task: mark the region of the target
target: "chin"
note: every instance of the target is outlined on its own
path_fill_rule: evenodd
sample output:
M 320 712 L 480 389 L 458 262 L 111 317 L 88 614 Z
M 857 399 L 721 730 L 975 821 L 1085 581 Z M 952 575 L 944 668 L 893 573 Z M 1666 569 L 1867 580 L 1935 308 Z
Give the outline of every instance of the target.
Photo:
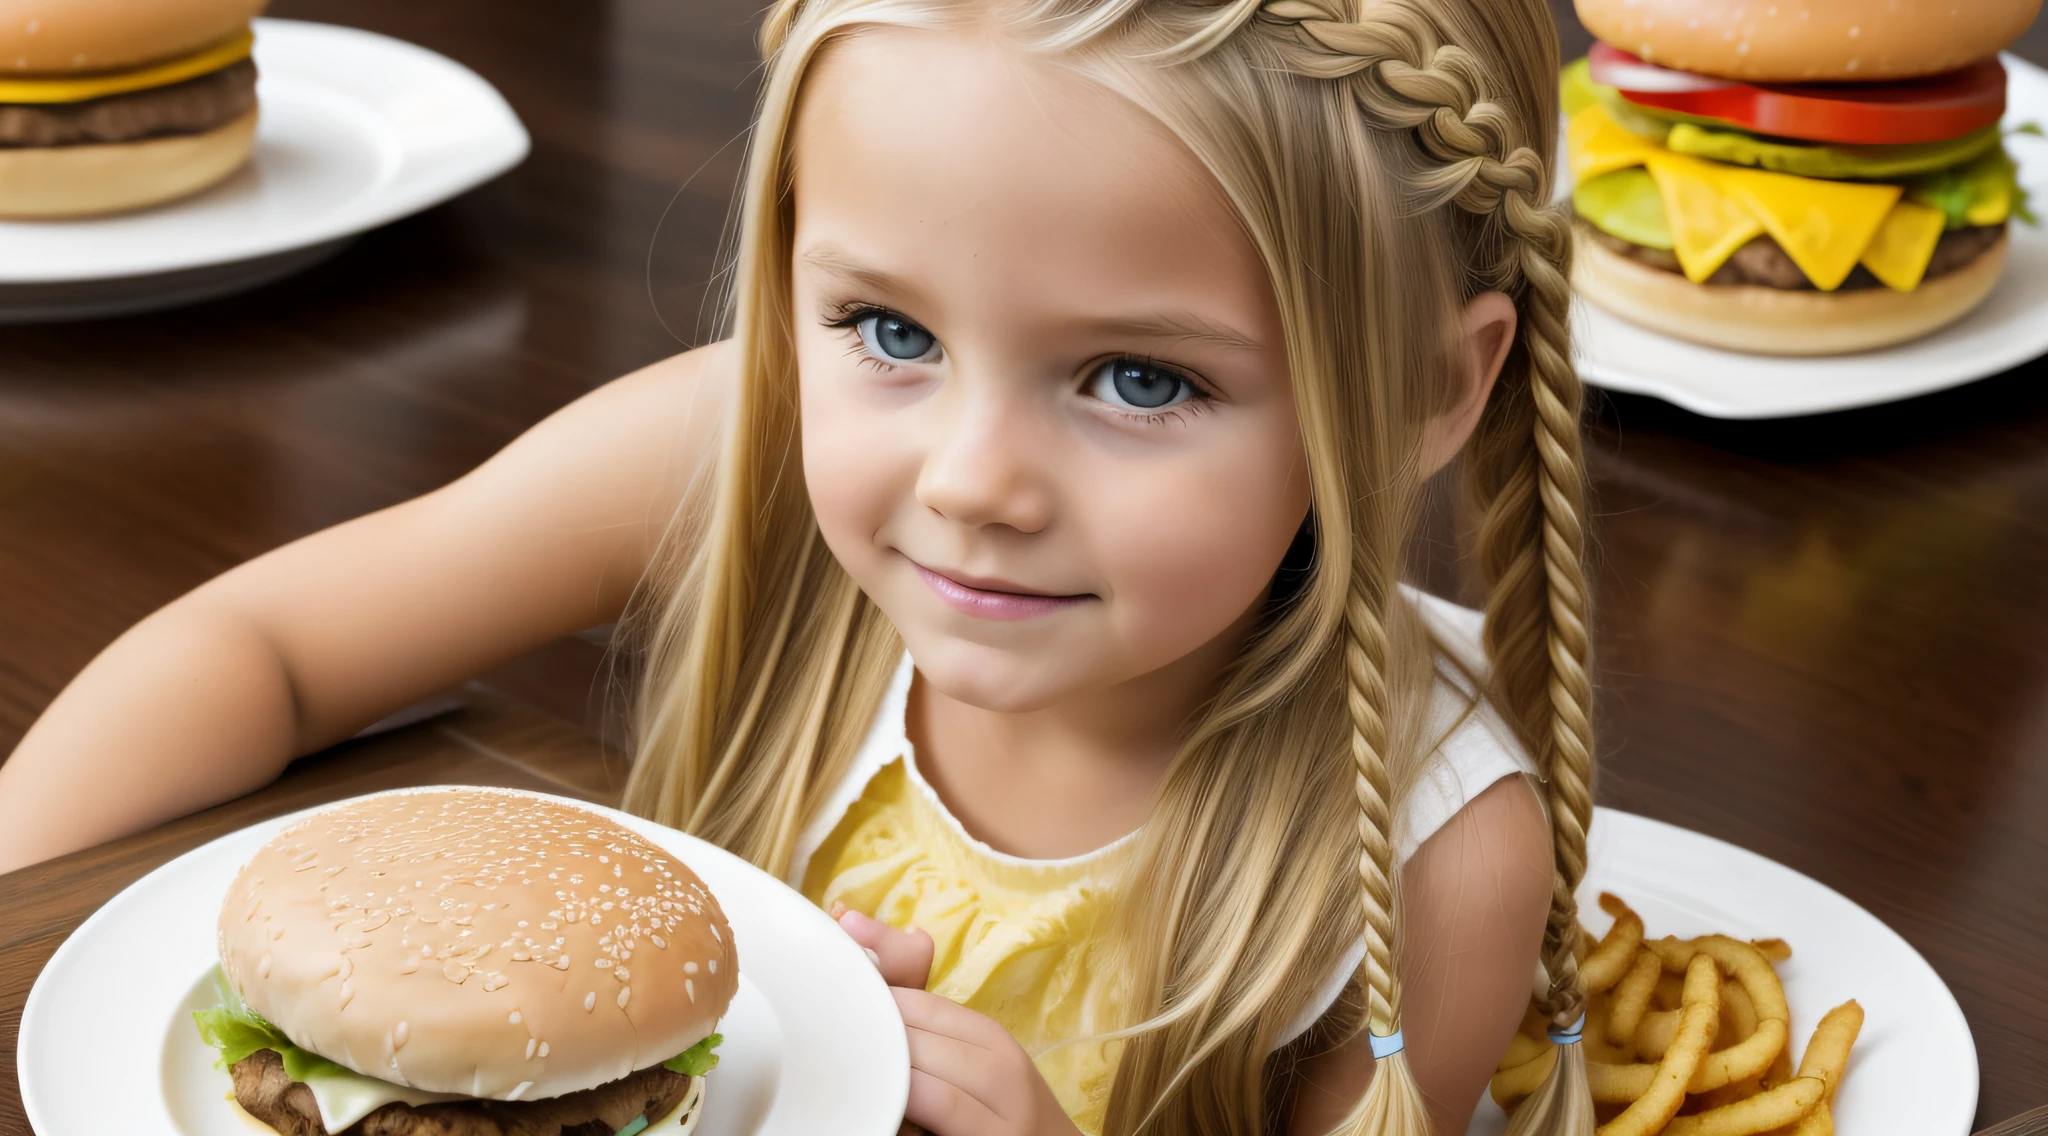
M 1040 710 L 1059 702 L 1083 685 L 1094 686 L 1087 673 L 1074 667 L 1075 660 L 1087 658 L 1047 642 L 1027 648 L 986 644 L 949 635 L 903 631 L 905 643 L 923 680 L 949 698 L 990 712 L 1025 713 Z

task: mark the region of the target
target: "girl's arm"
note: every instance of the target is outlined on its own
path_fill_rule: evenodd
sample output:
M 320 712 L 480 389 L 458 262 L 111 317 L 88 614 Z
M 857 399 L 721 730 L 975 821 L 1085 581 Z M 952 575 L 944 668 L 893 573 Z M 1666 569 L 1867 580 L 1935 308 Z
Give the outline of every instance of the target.
M 1402 1030 L 1408 1056 L 1437 1133 L 1464 1133 L 1478 1100 L 1525 1012 L 1546 921 L 1552 878 L 1551 835 L 1542 808 L 1523 777 L 1508 777 L 1483 791 L 1424 843 L 1403 870 L 1402 923 L 1398 962 L 1402 984 Z M 1304 1136 L 1329 1132 L 1363 1094 L 1374 1069 L 1364 1033 L 1340 1046 L 1305 1062 L 1289 1131 Z
M 732 372 L 730 351 L 722 343 L 677 356 L 603 386 L 532 428 L 470 474 L 432 493 L 316 533 L 245 563 L 176 600 L 130 629 L 89 664 L 42 714 L 0 769 L 0 872 L 133 832 L 253 790 L 273 779 L 291 759 L 344 739 L 382 716 L 548 641 L 617 618 L 644 569 L 694 467 L 711 456 Z

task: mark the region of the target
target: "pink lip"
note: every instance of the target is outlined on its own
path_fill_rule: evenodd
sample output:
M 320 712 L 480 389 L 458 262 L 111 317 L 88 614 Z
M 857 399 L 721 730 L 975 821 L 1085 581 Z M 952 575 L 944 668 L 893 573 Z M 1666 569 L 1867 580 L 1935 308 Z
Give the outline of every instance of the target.
M 998 621 L 1020 621 L 1039 617 L 1063 610 L 1094 597 L 1087 595 L 1051 595 L 1027 592 L 1018 585 L 996 579 L 974 578 L 972 584 L 938 572 L 911 561 L 924 582 L 942 600 L 961 613 Z

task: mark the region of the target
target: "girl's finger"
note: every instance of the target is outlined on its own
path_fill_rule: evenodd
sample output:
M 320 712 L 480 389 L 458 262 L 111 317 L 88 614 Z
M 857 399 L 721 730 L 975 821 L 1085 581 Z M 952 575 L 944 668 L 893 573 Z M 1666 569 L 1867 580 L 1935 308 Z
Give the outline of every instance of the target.
M 985 1105 L 956 1086 L 913 1066 L 905 1119 L 925 1129 L 934 1136 L 980 1136 L 1001 1131 L 1002 1120 Z
M 896 929 L 857 911 L 845 910 L 834 916 L 844 931 L 870 953 L 888 985 L 922 990 L 927 983 L 935 946 L 929 934 L 921 930 L 907 932 Z
M 986 1050 L 997 1052 L 1017 1044 L 1001 1024 L 942 996 L 918 989 L 891 988 L 905 1026 L 956 1039 Z
M 997 1055 L 973 1043 L 913 1027 L 907 1030 L 911 1066 L 953 1086 L 979 1102 L 997 1116 L 1007 1116 L 1015 1113 L 1019 1091 L 1030 1086 L 1020 1082 L 1020 1070 L 1007 1068 Z

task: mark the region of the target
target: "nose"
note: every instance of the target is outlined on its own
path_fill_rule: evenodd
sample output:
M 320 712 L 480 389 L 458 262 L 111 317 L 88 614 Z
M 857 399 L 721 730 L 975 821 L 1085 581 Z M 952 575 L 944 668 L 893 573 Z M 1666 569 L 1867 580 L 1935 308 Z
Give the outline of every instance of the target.
M 967 527 L 1003 526 L 1028 534 L 1042 531 L 1052 520 L 1053 495 L 1040 462 L 1044 447 L 1034 444 L 1033 415 L 1029 407 L 985 389 L 971 379 L 956 380 L 955 392 L 936 417 L 916 486 L 918 502 L 953 522 Z

